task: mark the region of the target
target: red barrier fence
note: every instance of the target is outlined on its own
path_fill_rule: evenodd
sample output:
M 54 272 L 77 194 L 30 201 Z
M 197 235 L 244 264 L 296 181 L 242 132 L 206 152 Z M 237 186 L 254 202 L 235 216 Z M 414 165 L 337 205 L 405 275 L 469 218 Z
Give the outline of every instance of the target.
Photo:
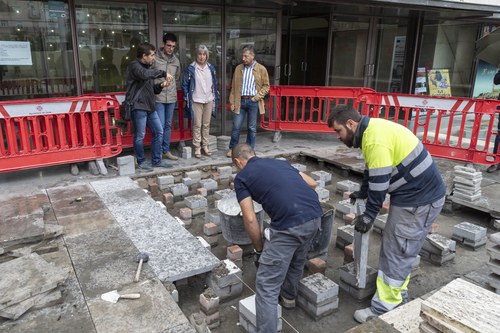
M 184 106 L 184 101 L 182 91 L 178 90 L 178 100 L 177 104 L 178 108 L 178 112 L 174 112 L 174 116 L 172 123 L 171 138 L 171 142 L 177 142 L 190 140 L 192 139 L 191 120 L 185 119 L 183 114 Z M 122 93 L 115 93 L 93 94 L 88 96 L 100 96 L 110 98 L 114 100 L 114 105 L 113 103 L 115 121 L 120 122 L 120 116 L 119 107 L 125 98 L 125 93 L 121 92 Z M 127 122 L 122 128 L 121 136 L 122 138 L 122 144 L 124 148 L 128 148 L 133 147 L 133 130 L 131 127 L 131 122 Z M 144 145 L 151 145 L 152 137 L 148 128 L 144 140 Z M 178 117 L 175 117 L 176 113 Z
M 122 149 L 121 137 L 117 128 L 113 124 L 110 114 L 114 101 L 108 98 L 100 97 L 72 97 L 70 98 L 56 98 L 3 102 L 0 105 L 0 172 L 79 162 L 118 155 Z
M 419 137 L 433 156 L 478 164 L 491 164 L 500 163 L 500 155 L 492 153 L 494 137 L 498 134 L 496 123 L 500 109 L 500 101 L 450 97 L 449 98 L 385 93 L 378 93 L 368 88 L 271 86 L 268 111 L 261 119 L 261 127 L 268 130 L 302 132 L 318 132 L 331 133 L 332 129 L 328 128 L 327 122 L 331 109 L 339 104 L 350 104 L 363 114 L 373 117 L 381 117 L 403 124 Z

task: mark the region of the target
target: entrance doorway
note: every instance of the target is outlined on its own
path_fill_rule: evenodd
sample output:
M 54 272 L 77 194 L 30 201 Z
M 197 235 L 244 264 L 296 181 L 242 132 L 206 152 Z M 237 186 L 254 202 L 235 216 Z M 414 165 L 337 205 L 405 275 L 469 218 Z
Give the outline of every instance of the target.
M 289 21 L 288 30 L 283 42 L 286 46 L 282 60 L 283 65 L 282 68 L 283 72 L 281 77 L 280 84 L 285 85 L 318 86 L 325 86 L 325 70 L 327 63 L 328 39 L 328 17 L 324 17 L 315 17 L 291 18 Z

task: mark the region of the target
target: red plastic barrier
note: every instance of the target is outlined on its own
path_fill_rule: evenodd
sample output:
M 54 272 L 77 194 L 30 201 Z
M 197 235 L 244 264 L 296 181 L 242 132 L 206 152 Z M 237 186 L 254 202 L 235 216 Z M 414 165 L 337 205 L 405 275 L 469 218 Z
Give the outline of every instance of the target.
M 402 124 L 411 130 L 423 143 L 433 156 L 476 164 L 491 164 L 500 163 L 500 156 L 492 153 L 494 138 L 498 134 L 496 123 L 500 109 L 500 102 L 496 100 L 475 99 L 456 97 L 433 97 L 427 96 L 384 93 L 362 95 L 360 98 L 363 102 L 363 114 L 388 119 Z
M 69 98 L 54 98 L 4 102 L 0 103 L 0 172 L 72 163 L 111 157 L 119 154 L 122 150 L 121 137 L 117 128 L 113 124 L 109 113 L 109 109 L 113 102 L 110 98 L 73 97 Z
M 332 108 L 339 104 L 348 104 L 353 105 L 356 109 L 360 108 L 359 95 L 370 93 L 376 93 L 374 90 L 366 88 L 347 87 L 281 86 L 271 86 L 270 91 L 270 97 L 266 107 L 267 112 L 261 119 L 261 127 L 267 130 L 280 131 L 313 132 L 329 132 L 333 131 L 327 125 L 328 117 Z
M 451 97 L 450 98 L 384 93 L 378 93 L 371 89 L 363 88 L 335 87 L 272 86 L 270 92 L 270 97 L 267 107 L 267 112 L 261 119 L 261 127 L 267 130 L 280 131 L 332 133 L 332 129 L 328 128 L 327 123 L 331 108 L 339 104 L 350 104 L 363 114 L 373 117 L 382 117 L 402 124 L 412 130 L 422 141 L 433 156 L 478 164 L 491 164 L 500 163 L 500 155 L 492 153 L 494 137 L 498 134 L 496 123 L 500 109 L 500 101 Z
M 191 119 L 186 122 L 184 115 L 184 101 L 182 91 L 178 89 L 177 93 L 178 97 L 177 108 L 178 111 L 174 113 L 174 116 L 172 124 L 171 137 L 171 142 L 178 142 L 190 140 L 192 139 Z M 114 107 L 114 116 L 115 122 L 120 122 L 120 116 L 119 107 L 125 98 L 125 92 L 118 92 L 114 93 L 93 94 L 87 96 L 101 96 L 110 98 L 114 100 L 113 109 Z M 125 126 L 122 127 L 122 143 L 124 148 L 128 148 L 133 147 L 133 130 L 131 127 L 131 122 L 127 122 Z M 144 145 L 151 145 L 152 137 L 148 128 L 144 140 Z M 177 119 L 175 116 L 177 113 Z

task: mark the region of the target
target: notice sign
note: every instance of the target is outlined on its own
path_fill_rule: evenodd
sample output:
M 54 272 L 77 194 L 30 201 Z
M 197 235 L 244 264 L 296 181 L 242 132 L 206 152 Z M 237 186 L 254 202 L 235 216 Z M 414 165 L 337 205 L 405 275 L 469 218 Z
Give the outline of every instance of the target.
M 32 65 L 32 60 L 31 56 L 30 43 L 26 41 L 0 41 L 0 65 Z
M 451 97 L 451 91 L 449 75 L 449 69 L 432 69 L 428 71 L 429 96 L 438 96 Z

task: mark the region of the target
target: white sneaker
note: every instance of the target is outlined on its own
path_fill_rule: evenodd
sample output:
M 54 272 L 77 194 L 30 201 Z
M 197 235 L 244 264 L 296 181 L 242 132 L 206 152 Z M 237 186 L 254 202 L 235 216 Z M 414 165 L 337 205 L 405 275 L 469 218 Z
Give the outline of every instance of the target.
M 356 310 L 354 313 L 354 318 L 357 322 L 361 323 L 365 323 L 365 322 L 378 316 L 374 313 L 372 311 L 370 307 L 368 307 L 364 309 Z

